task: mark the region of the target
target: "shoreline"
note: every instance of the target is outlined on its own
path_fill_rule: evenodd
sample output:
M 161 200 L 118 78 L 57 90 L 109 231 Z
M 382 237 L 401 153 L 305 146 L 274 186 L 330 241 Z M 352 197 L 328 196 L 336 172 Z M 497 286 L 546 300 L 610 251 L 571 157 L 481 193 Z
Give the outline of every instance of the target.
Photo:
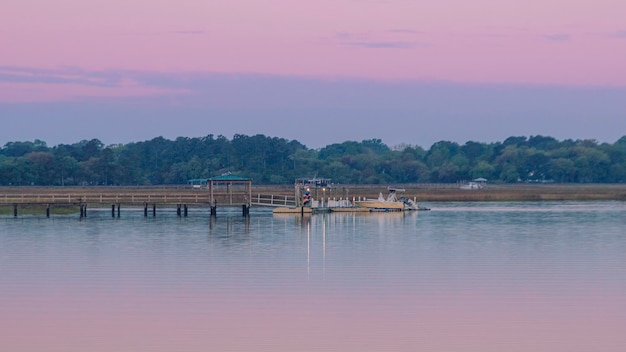
M 467 190 L 460 189 L 457 184 L 398 184 L 390 186 L 406 190 L 397 194 L 411 199 L 416 198 L 418 202 L 451 201 L 532 201 L 603 200 L 626 201 L 626 184 L 502 184 L 488 185 L 484 188 Z M 172 186 L 87 186 L 83 187 L 69 186 L 4 186 L 0 187 L 0 198 L 13 195 L 68 194 L 88 195 L 93 194 L 147 194 L 157 192 L 161 193 L 194 194 L 208 191 L 204 189 L 194 189 L 185 185 Z M 327 198 L 350 199 L 354 197 L 377 198 L 380 192 L 386 197 L 388 185 L 350 185 L 334 184 L 332 188 L 323 193 L 319 189 L 315 197 L 320 198 L 324 193 Z M 293 185 L 252 185 L 252 194 L 270 194 L 284 196 L 294 196 Z

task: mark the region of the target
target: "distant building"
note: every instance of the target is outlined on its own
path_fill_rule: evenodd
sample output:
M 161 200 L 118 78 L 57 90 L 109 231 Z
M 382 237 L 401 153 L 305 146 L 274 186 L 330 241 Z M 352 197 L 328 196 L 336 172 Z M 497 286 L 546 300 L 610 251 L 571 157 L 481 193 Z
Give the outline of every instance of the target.
M 194 178 L 196 179 L 192 179 L 188 180 L 188 184 L 191 185 L 192 188 L 206 188 L 208 184 L 208 180 L 210 179 L 204 178 Z

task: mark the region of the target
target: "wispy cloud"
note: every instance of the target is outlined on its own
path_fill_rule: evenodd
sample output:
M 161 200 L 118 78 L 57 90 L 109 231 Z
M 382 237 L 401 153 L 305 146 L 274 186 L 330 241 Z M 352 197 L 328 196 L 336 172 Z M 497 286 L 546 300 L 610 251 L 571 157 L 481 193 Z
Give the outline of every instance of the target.
M 335 40 L 339 42 L 340 45 L 374 49 L 408 49 L 417 47 L 428 46 L 425 44 L 406 40 L 406 36 L 400 36 L 397 34 L 405 34 L 409 33 L 408 30 L 394 30 L 380 33 L 356 33 L 340 32 L 335 34 Z
M 109 87 L 116 86 L 122 78 L 122 74 L 112 75 L 107 75 L 97 71 L 88 72 L 80 69 L 73 68 L 43 69 L 26 67 L 8 66 L 0 66 L 0 82 L 9 83 L 30 83 L 53 84 L 76 84 L 88 86 L 92 86 Z
M 394 29 L 387 31 L 391 33 L 402 34 L 424 34 L 425 32 L 418 31 L 409 29 Z
M 626 39 L 626 30 L 616 30 L 618 31 L 608 32 L 603 32 L 589 33 L 589 35 L 597 36 L 610 39 Z
M 414 43 L 408 42 L 397 42 L 387 41 L 389 42 L 381 41 L 374 41 L 370 42 L 347 42 L 341 43 L 344 45 L 361 47 L 365 48 L 384 49 L 403 49 L 412 48 L 416 46 Z
M 337 32 L 336 34 L 335 32 L 335 38 L 341 42 L 348 41 L 362 40 L 364 41 L 369 39 L 371 35 L 370 34 L 362 33 Z
M 152 36 L 175 35 L 204 35 L 210 32 L 203 30 L 174 30 L 176 31 L 158 32 L 159 31 L 151 32 L 128 32 L 116 33 L 113 35 L 126 36 L 148 36 L 148 37 Z
M 203 30 L 181 30 L 179 31 L 175 31 L 171 32 L 174 34 L 187 35 L 202 35 L 207 34 L 207 32 Z
M 90 71 L 73 68 L 45 69 L 9 66 L 0 66 L 0 102 L 14 103 L 25 102 L 58 101 L 65 101 L 86 98 L 109 97 L 156 96 L 176 94 L 187 94 L 187 90 L 151 82 L 150 77 L 140 72 L 122 71 Z
M 626 39 L 626 30 L 619 30 L 621 31 L 617 31 L 610 33 L 607 34 L 608 37 L 622 39 Z
M 571 35 L 567 34 L 546 34 L 548 35 L 543 35 L 543 38 L 549 41 L 554 42 L 565 42 L 570 40 L 571 39 Z

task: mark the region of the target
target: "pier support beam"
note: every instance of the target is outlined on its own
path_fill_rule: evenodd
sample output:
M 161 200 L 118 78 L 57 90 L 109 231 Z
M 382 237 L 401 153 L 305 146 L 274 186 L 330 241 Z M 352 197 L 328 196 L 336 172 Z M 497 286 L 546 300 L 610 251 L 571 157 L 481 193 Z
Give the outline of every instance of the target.
M 184 217 L 188 217 L 188 208 L 187 204 L 184 204 Z
M 13 213 L 14 217 L 17 217 L 18 215 L 18 206 L 17 204 L 13 204 Z
M 84 218 L 87 217 L 87 204 L 80 204 L 80 218 Z
M 156 204 L 153 204 L 152 210 L 153 216 L 154 217 L 156 217 Z
M 181 204 L 177 204 L 177 216 L 180 217 L 181 217 L 182 213 L 181 212 Z
M 115 216 L 115 204 L 112 204 L 111 207 L 111 214 L 114 219 Z
M 117 217 L 120 218 L 121 206 L 121 204 L 118 204 L 117 207 Z
M 148 204 L 146 203 L 144 203 L 144 217 L 147 217 L 148 215 Z
M 50 204 L 47 204 L 46 207 L 46 217 L 49 218 L 50 216 Z

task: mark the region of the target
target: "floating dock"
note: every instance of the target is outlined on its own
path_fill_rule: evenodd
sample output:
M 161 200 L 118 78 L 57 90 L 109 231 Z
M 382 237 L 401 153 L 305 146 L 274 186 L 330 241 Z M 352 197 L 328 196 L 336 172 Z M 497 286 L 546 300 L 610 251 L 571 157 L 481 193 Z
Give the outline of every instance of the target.
M 273 214 L 308 214 L 329 213 L 333 212 L 350 213 L 366 213 L 380 211 L 361 207 L 327 207 L 321 208 L 299 207 L 278 207 L 273 210 Z M 395 210 L 396 212 L 400 212 L 400 210 Z M 388 211 L 394 211 L 393 209 Z

